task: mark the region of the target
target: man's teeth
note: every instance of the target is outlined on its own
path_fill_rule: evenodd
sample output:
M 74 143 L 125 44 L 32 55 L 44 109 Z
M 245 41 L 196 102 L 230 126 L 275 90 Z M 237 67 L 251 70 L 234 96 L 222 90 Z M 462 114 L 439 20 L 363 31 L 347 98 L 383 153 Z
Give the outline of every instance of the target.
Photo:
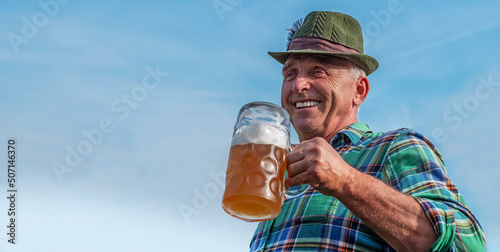
M 310 107 L 315 106 L 320 102 L 317 101 L 309 101 L 305 102 L 297 102 L 296 104 L 296 108 Z

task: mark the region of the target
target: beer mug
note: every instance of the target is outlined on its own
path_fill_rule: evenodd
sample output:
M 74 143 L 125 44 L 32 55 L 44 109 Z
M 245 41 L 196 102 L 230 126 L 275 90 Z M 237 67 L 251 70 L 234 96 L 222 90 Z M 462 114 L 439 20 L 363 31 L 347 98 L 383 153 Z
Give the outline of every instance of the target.
M 307 190 L 309 185 L 296 186 L 291 188 L 285 188 L 284 184 L 287 166 L 287 157 L 290 150 L 290 121 L 288 113 L 281 107 L 271 103 L 263 102 L 253 102 L 245 105 L 240 109 L 234 129 L 227 167 L 225 189 L 222 201 L 223 209 L 232 216 L 249 222 L 270 220 L 277 216 L 285 199 L 299 196 Z

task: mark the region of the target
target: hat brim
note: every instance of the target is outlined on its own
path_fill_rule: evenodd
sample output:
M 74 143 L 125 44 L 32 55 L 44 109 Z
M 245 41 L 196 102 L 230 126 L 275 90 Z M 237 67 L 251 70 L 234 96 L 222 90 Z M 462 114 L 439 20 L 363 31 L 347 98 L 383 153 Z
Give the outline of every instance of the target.
M 377 69 L 379 65 L 378 61 L 374 58 L 368 55 L 355 53 L 343 53 L 329 52 L 317 50 L 309 49 L 301 49 L 299 50 L 291 50 L 284 52 L 268 52 L 269 55 L 282 64 L 285 64 L 288 56 L 292 54 L 317 54 L 330 55 L 346 59 L 352 62 L 359 67 L 365 72 L 367 76 L 372 73 Z

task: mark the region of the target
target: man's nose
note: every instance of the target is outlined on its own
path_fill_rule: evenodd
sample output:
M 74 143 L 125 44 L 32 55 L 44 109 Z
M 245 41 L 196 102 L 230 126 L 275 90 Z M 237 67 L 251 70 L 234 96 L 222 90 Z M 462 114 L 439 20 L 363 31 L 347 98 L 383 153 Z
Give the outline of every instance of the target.
M 308 90 L 310 89 L 310 85 L 309 80 L 307 77 L 303 76 L 297 76 L 293 84 L 292 90 L 295 92 L 300 93 L 306 90 Z

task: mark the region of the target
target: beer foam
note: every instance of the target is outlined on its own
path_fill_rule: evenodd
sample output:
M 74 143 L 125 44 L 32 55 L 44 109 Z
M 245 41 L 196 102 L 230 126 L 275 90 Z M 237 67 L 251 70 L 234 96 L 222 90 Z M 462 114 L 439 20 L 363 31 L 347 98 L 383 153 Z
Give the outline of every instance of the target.
M 277 124 L 264 121 L 260 121 L 256 122 L 254 122 L 248 125 L 239 128 L 234 134 L 231 146 L 238 145 L 242 145 L 251 143 L 258 144 L 269 144 L 277 146 L 284 149 L 288 148 L 289 141 L 289 137 L 288 133 L 285 129 L 281 129 Z

